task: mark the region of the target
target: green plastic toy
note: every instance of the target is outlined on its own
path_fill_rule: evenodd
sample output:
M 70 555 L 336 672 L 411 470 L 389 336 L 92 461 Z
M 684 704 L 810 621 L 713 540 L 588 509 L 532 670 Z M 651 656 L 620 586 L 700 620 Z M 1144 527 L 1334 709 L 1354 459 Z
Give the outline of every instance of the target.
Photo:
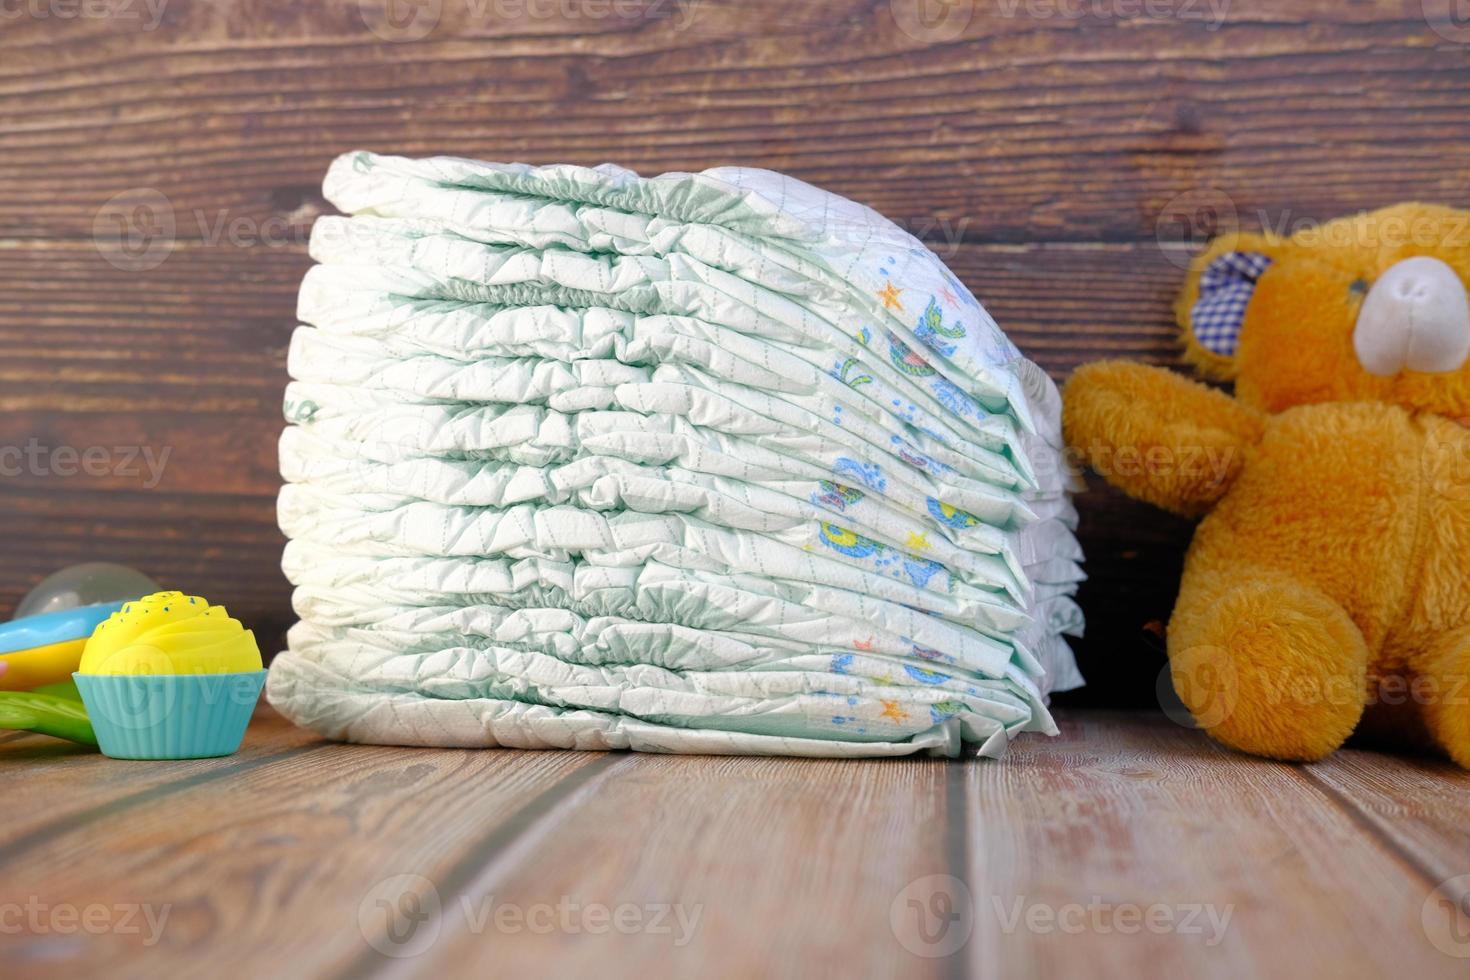
M 14 621 L 0 625 L 0 729 L 31 731 L 93 746 L 99 743 L 77 687 L 71 678 L 86 642 L 99 623 L 125 603 L 157 590 L 154 581 L 132 569 L 109 563 L 87 563 L 66 568 L 44 579 L 19 603 Z
M 35 732 L 74 742 L 94 746 L 99 744 L 74 682 L 26 692 L 0 692 L 0 729 L 12 729 Z

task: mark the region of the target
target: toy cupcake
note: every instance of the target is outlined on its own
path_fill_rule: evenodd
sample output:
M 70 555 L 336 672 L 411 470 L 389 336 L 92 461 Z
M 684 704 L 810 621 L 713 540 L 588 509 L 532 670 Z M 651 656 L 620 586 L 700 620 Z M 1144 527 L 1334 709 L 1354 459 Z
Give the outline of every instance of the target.
M 265 673 L 255 637 L 220 606 L 212 606 L 204 599 L 174 591 L 156 593 L 126 604 L 98 627 L 86 644 L 75 678 L 103 753 L 117 759 L 186 759 L 230 755 L 238 749 L 264 683 Z

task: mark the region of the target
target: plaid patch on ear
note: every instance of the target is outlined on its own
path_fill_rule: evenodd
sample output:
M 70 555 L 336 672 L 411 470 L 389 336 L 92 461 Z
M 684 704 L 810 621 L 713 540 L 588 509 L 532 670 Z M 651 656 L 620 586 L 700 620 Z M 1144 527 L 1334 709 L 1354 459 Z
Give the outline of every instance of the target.
M 1205 349 L 1223 356 L 1233 356 L 1236 351 L 1247 307 L 1259 278 L 1273 261 L 1264 254 L 1248 252 L 1230 252 L 1214 260 L 1201 274 L 1199 298 L 1191 310 L 1191 326 L 1195 339 Z

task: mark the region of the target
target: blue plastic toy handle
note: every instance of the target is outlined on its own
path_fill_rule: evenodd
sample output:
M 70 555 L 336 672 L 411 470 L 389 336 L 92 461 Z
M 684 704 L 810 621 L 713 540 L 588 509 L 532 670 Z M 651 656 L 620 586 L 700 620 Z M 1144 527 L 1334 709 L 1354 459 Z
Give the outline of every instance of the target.
M 86 606 L 31 616 L 0 625 L 0 655 L 86 638 L 114 612 L 126 603 L 119 601 Z

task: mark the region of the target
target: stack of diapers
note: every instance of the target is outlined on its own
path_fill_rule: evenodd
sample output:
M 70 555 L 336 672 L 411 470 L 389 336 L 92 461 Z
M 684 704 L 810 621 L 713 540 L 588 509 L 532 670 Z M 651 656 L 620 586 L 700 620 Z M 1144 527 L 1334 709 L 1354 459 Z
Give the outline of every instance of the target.
M 1058 393 L 932 252 L 872 210 L 776 173 L 736 168 L 647 178 L 613 167 L 497 165 L 450 158 L 414 160 L 355 152 L 336 160 L 325 181 L 325 196 L 346 215 L 317 221 L 290 354 L 279 513 L 298 622 L 269 673 L 269 700 L 289 718 L 335 739 L 390 744 L 842 756 L 997 754 L 1021 731 L 1055 732 L 1046 696 L 1082 682 L 1062 634 L 1079 635 L 1083 620 L 1072 596 L 1083 574 L 1060 439 Z

